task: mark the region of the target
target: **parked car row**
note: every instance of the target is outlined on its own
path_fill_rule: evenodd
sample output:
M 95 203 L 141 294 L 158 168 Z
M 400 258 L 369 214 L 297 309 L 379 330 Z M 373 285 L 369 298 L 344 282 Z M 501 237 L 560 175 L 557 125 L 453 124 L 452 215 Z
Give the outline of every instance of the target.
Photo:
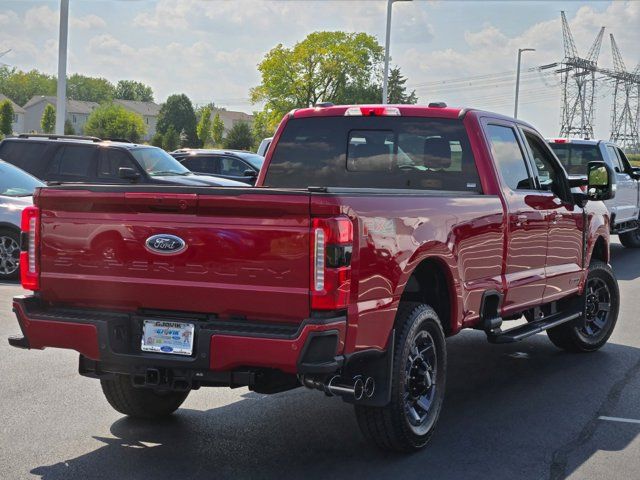
M 20 232 L 20 218 L 22 209 L 32 203 L 31 195 L 36 187 L 61 183 L 102 184 L 130 184 L 204 186 L 245 186 L 254 183 L 263 162 L 263 157 L 249 152 L 193 149 L 183 149 L 169 154 L 160 148 L 123 141 L 104 141 L 95 137 L 60 135 L 23 134 L 16 137 L 8 138 L 0 142 L 0 281 L 17 278 L 19 272 Z

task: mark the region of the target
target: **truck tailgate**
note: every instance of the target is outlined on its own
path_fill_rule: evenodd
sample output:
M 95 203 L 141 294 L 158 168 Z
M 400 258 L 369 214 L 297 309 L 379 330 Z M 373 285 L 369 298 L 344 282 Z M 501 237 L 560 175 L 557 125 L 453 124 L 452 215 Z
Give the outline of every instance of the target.
M 310 226 L 308 192 L 258 192 L 254 189 L 211 189 L 190 193 L 163 188 L 161 192 L 118 188 L 88 189 L 43 188 L 35 202 L 41 208 L 41 297 L 45 301 L 61 305 L 127 309 L 152 309 L 207 313 L 226 318 L 296 322 L 309 316 Z M 175 235 L 185 242 L 185 248 L 180 252 L 155 251 L 146 241 L 155 235 Z

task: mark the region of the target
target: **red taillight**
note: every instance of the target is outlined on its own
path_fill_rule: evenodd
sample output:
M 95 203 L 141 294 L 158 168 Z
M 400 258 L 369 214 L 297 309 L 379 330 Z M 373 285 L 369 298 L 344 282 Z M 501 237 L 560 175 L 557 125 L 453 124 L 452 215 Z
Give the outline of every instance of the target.
M 554 139 L 554 143 L 561 144 L 568 143 L 568 140 L 564 138 Z
M 39 289 L 39 259 L 40 221 L 40 209 L 34 206 L 30 206 L 25 208 L 22 213 L 21 224 L 21 230 L 27 237 L 27 244 L 21 247 L 27 249 L 20 252 L 20 263 L 21 283 L 23 288 L 34 291 Z
M 326 218 L 312 218 L 311 239 L 311 310 L 335 310 L 344 308 L 348 305 L 351 275 L 351 256 L 353 241 L 353 227 L 350 219 L 345 216 Z

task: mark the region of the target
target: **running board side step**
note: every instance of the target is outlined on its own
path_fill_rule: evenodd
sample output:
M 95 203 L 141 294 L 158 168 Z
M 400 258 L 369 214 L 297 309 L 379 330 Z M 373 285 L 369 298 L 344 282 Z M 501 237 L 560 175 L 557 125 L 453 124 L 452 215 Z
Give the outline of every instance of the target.
M 545 318 L 503 331 L 499 329 L 495 331 L 487 333 L 487 338 L 490 343 L 501 344 L 517 342 L 526 338 L 562 324 L 575 320 L 583 315 L 582 310 L 574 313 L 566 314 L 561 313 L 549 316 Z

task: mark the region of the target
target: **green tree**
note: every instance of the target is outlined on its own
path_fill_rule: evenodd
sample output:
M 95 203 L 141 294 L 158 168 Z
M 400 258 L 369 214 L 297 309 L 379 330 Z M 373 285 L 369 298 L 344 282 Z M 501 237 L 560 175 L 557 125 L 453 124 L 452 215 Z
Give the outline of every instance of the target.
M 213 142 L 216 146 L 220 146 L 222 144 L 224 136 L 224 127 L 225 129 L 224 123 L 220 117 L 219 113 L 216 113 L 213 120 L 212 127 L 212 138 Z
M 163 136 L 162 148 L 168 152 L 176 150 L 178 148 L 180 139 L 177 132 L 173 126 L 169 126 L 166 132 Z
M 264 138 L 269 137 L 273 135 L 273 130 L 270 129 L 268 123 L 268 116 L 263 112 L 254 111 L 253 114 L 254 119 L 252 125 L 252 134 L 254 138 L 254 149 L 257 149 L 260 143 Z
M 194 147 L 199 145 L 196 130 L 196 118 L 192 103 L 186 95 L 182 94 L 175 94 L 168 97 L 167 101 L 162 105 L 159 113 L 157 125 L 157 131 L 165 136 L 171 126 L 175 133 L 184 131 L 186 136 L 186 145 Z
M 74 128 L 71 122 L 67 119 L 64 124 L 64 134 L 67 135 L 75 135 L 76 133 Z
M 55 128 L 56 118 L 56 111 L 54 106 L 50 104 L 47 104 L 44 109 L 43 114 L 41 120 L 41 128 L 44 133 L 53 133 Z
M 417 97 L 414 89 L 409 95 L 406 92 L 406 88 L 405 83 L 407 82 L 407 78 L 402 76 L 399 67 L 396 66 L 395 68 L 391 69 L 388 82 L 388 103 L 395 104 L 413 104 L 417 103 Z
M 84 128 L 84 132 L 88 135 L 106 138 L 123 138 L 135 143 L 140 141 L 146 132 L 146 128 L 142 116 L 127 110 L 121 105 L 110 103 L 106 103 L 95 109 L 90 115 Z
M 56 89 L 56 81 L 55 77 L 33 70 L 26 72 L 4 66 L 0 66 L 0 91 L 9 98 L 19 105 L 23 105 L 34 96 L 39 95 L 55 95 Z
M 238 122 L 230 129 L 224 141 L 224 148 L 242 150 L 248 150 L 254 146 L 254 139 L 252 133 L 251 128 L 247 122 Z
M 0 133 L 5 135 L 9 135 L 13 133 L 13 122 L 14 110 L 12 104 L 10 100 L 4 100 L 0 105 Z
M 156 132 L 153 136 L 150 142 L 151 144 L 152 145 L 161 148 L 163 147 L 164 138 L 162 134 Z
M 341 96 L 348 86 L 363 88 L 379 81 L 384 49 L 373 36 L 363 33 L 329 32 L 323 31 L 312 33 L 291 48 L 287 48 L 280 44 L 268 52 L 258 67 L 261 74 L 261 83 L 250 91 L 251 98 L 254 103 L 265 102 L 265 113 L 270 127 L 275 127 L 285 113 L 294 108 L 306 107 L 322 101 L 333 101 Z
M 149 102 L 153 102 L 153 91 L 151 87 L 140 82 L 132 80 L 119 80 L 115 88 L 115 98 L 125 100 L 129 100 Z
M 203 146 L 206 146 L 210 144 L 212 136 L 212 132 L 211 113 L 212 115 L 211 107 L 207 105 L 201 110 L 200 115 L 200 119 L 197 126 L 197 134 L 200 141 Z
M 115 87 L 106 78 L 90 77 L 79 74 L 72 74 L 67 81 L 67 94 L 69 99 L 85 101 L 90 101 L 100 103 L 111 101 L 114 97 L 115 91 Z

